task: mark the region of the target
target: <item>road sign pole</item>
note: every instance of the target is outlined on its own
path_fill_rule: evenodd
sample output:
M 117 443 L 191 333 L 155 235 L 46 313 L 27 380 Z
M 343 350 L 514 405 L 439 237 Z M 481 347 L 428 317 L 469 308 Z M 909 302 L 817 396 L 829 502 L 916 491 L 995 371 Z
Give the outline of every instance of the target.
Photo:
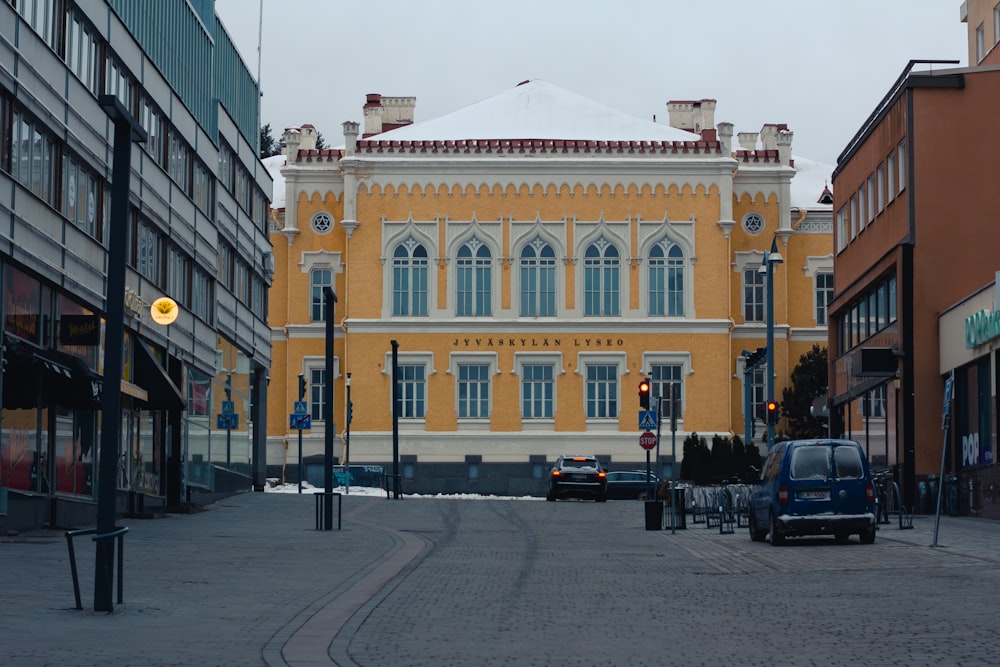
M 303 489 L 302 483 L 303 463 L 303 428 L 298 428 L 298 433 L 297 437 L 298 443 L 298 493 L 301 494 Z M 298 399 L 300 402 L 304 400 L 305 388 L 305 381 L 304 374 L 299 374 L 299 390 Z

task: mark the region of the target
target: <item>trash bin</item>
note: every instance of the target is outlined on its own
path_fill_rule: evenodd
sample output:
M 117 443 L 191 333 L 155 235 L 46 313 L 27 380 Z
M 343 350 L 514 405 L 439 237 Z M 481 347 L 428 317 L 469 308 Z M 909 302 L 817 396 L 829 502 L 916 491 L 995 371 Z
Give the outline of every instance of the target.
M 953 474 L 947 474 L 944 479 L 945 508 L 949 516 L 957 516 L 959 513 L 958 502 L 959 504 L 959 480 L 957 476 Z
M 656 500 L 652 501 L 645 501 L 645 530 L 662 530 L 663 508 L 664 506 L 663 501 Z

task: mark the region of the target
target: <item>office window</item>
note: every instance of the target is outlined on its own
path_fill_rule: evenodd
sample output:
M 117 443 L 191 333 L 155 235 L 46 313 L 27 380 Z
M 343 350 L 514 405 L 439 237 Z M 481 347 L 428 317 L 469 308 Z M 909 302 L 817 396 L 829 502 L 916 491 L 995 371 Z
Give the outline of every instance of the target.
M 852 219 L 852 239 L 865 228 L 865 216 L 868 199 L 872 195 L 866 188 L 866 184 L 862 183 L 858 191 L 858 215 L 856 219 Z
M 977 64 L 982 61 L 985 56 L 985 37 L 984 24 L 980 24 L 976 29 L 976 54 Z
M 167 252 L 167 293 L 181 305 L 187 305 L 189 301 L 188 293 L 190 282 L 190 274 L 191 268 L 190 261 L 178 248 L 171 246 Z
M 585 316 L 616 316 L 620 314 L 620 256 L 617 247 L 606 241 L 603 237 L 591 245 L 585 250 L 584 269 Z
M 538 237 L 522 249 L 520 259 L 520 316 L 525 317 L 550 317 L 556 315 L 556 264 L 554 249 Z
M 679 420 L 683 414 L 683 397 L 682 364 L 652 364 L 649 376 L 652 382 L 651 393 L 657 397 L 656 404 L 650 406 L 659 411 L 661 423 L 669 422 L 672 414 L 671 399 L 676 409 Z
M 456 279 L 457 285 L 456 312 L 457 316 L 490 316 L 492 312 L 492 258 L 488 247 L 474 238 L 459 249 L 456 261 Z
M 163 281 L 164 241 L 162 234 L 149 223 L 139 217 L 137 212 L 133 211 L 133 239 L 132 254 L 134 268 L 143 276 L 149 280 L 155 285 L 162 287 Z
M 815 291 L 816 311 L 815 315 L 817 325 L 824 326 L 828 324 L 827 309 L 828 305 L 832 299 L 834 290 L 833 279 L 833 274 L 829 272 L 820 272 L 815 274 Z
M 227 289 L 231 291 L 233 290 L 235 275 L 235 251 L 232 246 L 225 243 L 220 243 L 218 250 L 217 280 Z
M 994 44 L 1000 42 L 1000 4 L 994 7 L 993 13 L 994 33 Z
M 214 217 L 215 185 L 215 179 L 206 166 L 199 160 L 193 158 L 193 179 L 191 196 L 195 204 L 201 212 L 210 217 Z
M 619 382 L 617 365 L 587 365 L 586 372 L 586 418 L 591 419 L 616 419 L 618 415 L 618 398 Z
M 873 221 L 875 216 L 876 197 L 875 182 L 875 175 L 871 173 L 868 177 L 867 192 L 868 196 L 867 207 L 867 220 L 869 223 Z
M 880 164 L 877 169 L 877 194 L 878 212 L 880 213 L 884 210 L 885 204 L 886 187 L 885 178 L 885 166 Z
M 743 270 L 743 292 L 744 322 L 765 322 L 765 292 L 766 274 L 759 272 L 757 266 Z
M 521 378 L 521 402 L 523 419 L 554 419 L 554 373 L 553 366 L 549 364 L 527 364 L 522 367 Z
M 887 280 L 888 300 L 888 323 L 896 322 L 897 317 L 897 293 L 896 276 L 892 276 Z
M 902 192 L 906 186 L 906 159 L 905 140 L 899 142 L 896 153 L 897 155 L 897 178 L 898 192 Z
M 71 72 L 95 95 L 99 93 L 98 75 L 100 59 L 99 54 L 100 43 L 90 28 L 73 9 L 67 16 L 65 36 L 65 52 L 64 59 Z
M 393 277 L 393 315 L 404 316 L 424 316 L 428 315 L 427 304 L 428 276 L 428 257 L 426 249 L 412 238 L 399 245 L 394 252 L 392 265 Z
M 424 419 L 426 412 L 426 370 L 423 364 L 402 364 L 397 367 L 398 373 L 397 397 L 400 404 L 400 417 L 404 419 Z
M 896 175 L 896 164 L 895 153 L 891 152 L 887 157 L 886 165 L 887 187 L 886 186 L 887 203 L 890 203 L 894 200 L 896 191 L 895 183 Z
M 466 364 L 458 366 L 458 415 L 459 419 L 480 418 L 489 418 L 489 413 L 490 377 L 488 364 Z
M 164 163 L 166 127 L 166 120 L 147 98 L 143 97 L 140 103 L 140 124 L 147 133 L 147 141 L 140 144 L 156 164 L 163 167 Z
M 103 223 L 106 218 L 105 211 L 106 205 L 110 203 L 103 184 L 82 162 L 78 162 L 75 157 L 64 151 L 63 156 L 62 197 L 62 213 L 72 223 L 99 241 L 103 241 Z
M 218 180 L 227 191 L 234 195 L 235 181 L 235 157 L 230 147 L 224 142 L 220 141 L 219 150 Z
M 769 399 L 766 395 L 766 372 L 767 370 L 765 366 L 758 366 L 751 372 L 750 391 L 751 395 L 750 400 L 752 416 L 755 421 L 764 422 L 764 413 L 763 408 L 765 401 Z
M 212 306 L 214 302 L 214 284 L 209 275 L 200 270 L 195 268 L 193 272 L 191 306 L 192 313 L 209 324 L 213 324 L 213 315 Z
M 682 316 L 684 311 L 683 253 L 678 245 L 664 241 L 651 249 L 648 261 L 649 293 L 649 314 L 653 316 L 657 315 Z
M 846 247 L 847 241 L 847 230 L 848 226 L 847 207 L 845 204 L 837 213 L 836 218 L 836 234 L 835 239 L 836 245 L 836 249 L 838 253 Z
M 861 404 L 862 416 L 872 418 L 885 418 L 886 414 L 885 410 L 886 402 L 886 385 L 882 384 L 863 394 Z
M 325 322 L 326 314 L 326 300 L 324 294 L 323 287 L 333 287 L 333 274 L 331 269 L 319 268 L 315 268 L 310 273 L 310 307 L 311 321 L 316 322 Z
M 167 169 L 170 177 L 184 193 L 190 196 L 191 168 L 192 155 L 190 150 L 182 138 L 174 131 L 169 131 L 168 136 L 168 162 Z
M 859 220 L 858 211 L 858 195 L 856 194 L 850 198 L 849 220 L 851 227 L 851 238 L 853 239 L 857 233 L 857 221 Z

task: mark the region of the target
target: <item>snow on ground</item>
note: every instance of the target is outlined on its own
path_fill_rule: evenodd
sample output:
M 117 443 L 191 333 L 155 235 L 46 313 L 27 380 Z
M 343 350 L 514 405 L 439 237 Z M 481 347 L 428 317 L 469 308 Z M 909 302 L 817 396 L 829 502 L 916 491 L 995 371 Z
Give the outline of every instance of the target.
M 494 500 L 498 499 L 511 500 L 545 500 L 541 498 L 532 496 L 505 496 L 470 494 L 403 494 L 407 498 L 435 498 L 473 500 Z M 348 495 L 382 497 L 387 497 L 385 489 L 352 485 L 349 490 L 342 486 L 334 487 L 333 492 Z M 299 487 L 297 483 L 285 484 L 276 483 L 272 486 L 270 482 L 277 482 L 277 480 L 269 480 L 269 484 L 265 486 L 265 493 L 289 493 L 294 494 L 299 493 Z M 308 482 L 302 482 L 302 494 L 322 493 L 324 488 L 314 486 Z

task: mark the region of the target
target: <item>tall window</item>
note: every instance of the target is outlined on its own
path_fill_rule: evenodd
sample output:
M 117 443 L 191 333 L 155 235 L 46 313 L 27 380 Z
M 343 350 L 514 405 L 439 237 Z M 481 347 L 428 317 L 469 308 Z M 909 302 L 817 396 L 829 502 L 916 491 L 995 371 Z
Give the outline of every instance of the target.
M 405 419 L 424 419 L 426 412 L 426 389 L 425 366 L 421 364 L 398 365 L 398 380 L 397 397 L 400 403 L 400 416 Z
M 891 203 L 894 199 L 896 193 L 896 189 L 894 181 L 896 177 L 896 160 L 894 152 L 890 152 L 887 157 L 886 164 L 887 185 L 886 185 L 887 203 Z
M 897 152 L 897 180 L 898 192 L 902 192 L 906 186 L 906 157 L 905 140 L 898 143 L 896 154 Z
M 649 261 L 649 315 L 683 316 L 684 312 L 683 253 L 679 246 L 665 241 L 656 245 L 651 249 Z M 667 250 L 663 250 L 666 244 Z
M 412 238 L 396 247 L 393 257 L 393 314 L 401 316 L 427 316 L 428 264 L 427 249 Z
M 493 313 L 491 309 L 492 295 L 492 258 L 488 247 L 474 238 L 459 249 L 456 262 L 457 276 L 457 316 L 489 316 Z
M 867 188 L 868 195 L 867 204 L 868 202 L 867 210 L 868 212 L 867 219 L 869 223 L 874 220 L 876 208 L 876 195 L 877 197 L 875 182 L 875 175 L 871 173 L 868 177 L 868 190 Z
M 836 249 L 838 253 L 846 247 L 847 239 L 848 220 L 847 213 L 847 206 L 845 205 L 837 212 L 836 219 Z M 852 196 L 852 202 L 856 201 Z
M 310 417 L 313 422 L 323 422 L 324 414 L 325 378 L 325 368 L 321 367 L 308 369 L 308 380 L 309 402 Z
M 554 380 L 553 365 L 525 365 L 522 370 L 521 389 L 522 419 L 554 419 Z
M 489 418 L 489 366 L 485 364 L 468 365 L 460 365 L 458 369 L 458 418 Z
M 828 323 L 827 310 L 829 304 L 833 296 L 833 274 L 829 272 L 821 272 L 816 274 L 815 279 L 815 283 L 816 321 L 817 325 L 825 325 Z
M 188 305 L 190 302 L 188 294 L 190 285 L 191 270 L 190 261 L 178 248 L 172 246 L 167 249 L 167 292 L 182 305 Z
M 862 397 L 862 416 L 873 418 L 885 418 L 886 414 L 886 384 L 881 384 L 866 393 Z
M 618 249 L 601 237 L 596 243 L 590 245 L 585 252 L 584 268 L 585 316 L 616 316 L 620 314 L 620 258 Z
M 977 64 L 982 61 L 985 56 L 985 37 L 984 24 L 980 24 L 976 29 L 975 38 L 976 36 L 976 52 Z
M 133 243 L 132 254 L 134 258 L 134 267 L 140 274 L 158 286 L 163 286 L 164 240 L 162 234 L 150 224 L 139 217 L 137 213 L 133 210 Z
M 331 269 L 324 269 L 316 268 L 311 271 L 310 278 L 310 299 L 311 321 L 316 322 L 325 322 L 326 314 L 326 300 L 324 294 L 323 287 L 333 287 L 333 275 Z
M 650 406 L 660 410 L 660 417 L 661 421 L 669 420 L 672 415 L 671 399 L 672 397 L 677 410 L 678 419 L 683 413 L 683 403 L 682 366 L 678 364 L 653 364 L 650 369 L 650 378 L 653 384 L 652 391 L 658 398 L 658 405 Z
M 525 317 L 550 317 L 556 315 L 555 254 L 551 246 L 538 238 L 522 249 L 520 260 L 520 316 Z
M 766 367 L 759 366 L 751 372 L 751 383 L 750 383 L 752 416 L 754 420 L 764 422 L 765 419 L 762 408 L 767 398 L 765 395 L 766 389 Z
M 618 369 L 617 365 L 605 365 L 588 365 L 586 371 L 586 415 L 588 419 L 613 419 L 618 417 L 618 394 L 619 388 Z
M 765 290 L 766 274 L 759 272 L 757 267 L 747 268 L 743 271 L 744 322 L 763 322 L 765 317 Z
M 885 175 L 885 166 L 880 164 L 877 169 L 877 190 L 878 194 L 877 196 L 878 212 L 883 212 L 885 205 L 886 190 Z

